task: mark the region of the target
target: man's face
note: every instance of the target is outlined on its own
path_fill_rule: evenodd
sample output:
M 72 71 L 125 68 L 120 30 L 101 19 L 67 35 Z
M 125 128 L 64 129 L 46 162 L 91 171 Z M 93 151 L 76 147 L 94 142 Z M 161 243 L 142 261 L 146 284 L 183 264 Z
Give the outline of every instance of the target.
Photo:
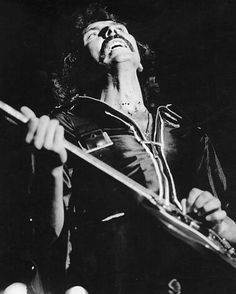
M 129 34 L 127 28 L 122 24 L 111 21 L 99 21 L 91 24 L 83 31 L 83 38 L 84 46 L 89 50 L 90 54 L 94 60 L 101 64 L 107 65 L 111 65 L 111 64 L 130 61 L 137 69 L 140 63 L 140 57 L 136 42 L 133 36 Z

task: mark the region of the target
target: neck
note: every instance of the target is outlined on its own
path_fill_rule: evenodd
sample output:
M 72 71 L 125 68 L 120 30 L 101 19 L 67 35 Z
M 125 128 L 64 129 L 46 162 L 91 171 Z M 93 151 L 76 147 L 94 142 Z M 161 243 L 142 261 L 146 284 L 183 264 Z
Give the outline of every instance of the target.
M 136 114 L 141 113 L 146 111 L 146 107 L 144 106 L 142 94 L 140 86 L 137 75 L 136 70 L 132 70 L 122 67 L 124 68 L 117 68 L 113 69 L 107 73 L 106 85 L 102 91 L 101 96 L 101 100 L 105 102 L 117 110 L 122 112 L 128 115 L 132 116 Z

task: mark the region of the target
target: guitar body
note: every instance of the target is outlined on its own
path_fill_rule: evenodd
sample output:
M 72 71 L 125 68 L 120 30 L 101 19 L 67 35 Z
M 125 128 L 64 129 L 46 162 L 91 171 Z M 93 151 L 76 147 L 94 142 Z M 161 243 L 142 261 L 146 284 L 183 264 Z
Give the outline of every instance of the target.
M 143 207 L 147 214 L 152 216 L 153 226 L 149 229 L 157 234 L 156 243 L 157 252 L 161 250 L 160 255 L 157 253 L 165 278 L 171 279 L 176 278 L 181 285 L 182 290 L 182 294 L 235 294 L 236 283 L 235 258 L 229 259 L 221 244 L 205 236 L 206 232 L 202 233 L 197 228 L 192 228 L 164 210 L 157 212 L 157 209 L 148 204 Z M 157 228 L 155 231 L 155 225 Z

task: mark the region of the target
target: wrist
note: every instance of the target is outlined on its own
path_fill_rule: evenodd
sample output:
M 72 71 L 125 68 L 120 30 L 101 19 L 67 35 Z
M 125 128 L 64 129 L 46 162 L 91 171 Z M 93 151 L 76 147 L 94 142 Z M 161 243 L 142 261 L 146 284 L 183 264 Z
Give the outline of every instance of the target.
M 43 150 L 36 150 L 34 153 L 35 161 L 35 165 L 39 170 L 43 170 L 48 172 L 51 173 L 55 170 L 56 172 L 57 168 L 62 169 L 63 169 L 64 161 L 62 161 L 59 155 L 51 151 Z
M 218 225 L 216 225 L 214 229 L 222 238 L 226 239 L 226 240 L 234 245 L 236 245 L 236 224 L 233 220 L 228 217 L 226 217 L 223 221 L 223 222 Z

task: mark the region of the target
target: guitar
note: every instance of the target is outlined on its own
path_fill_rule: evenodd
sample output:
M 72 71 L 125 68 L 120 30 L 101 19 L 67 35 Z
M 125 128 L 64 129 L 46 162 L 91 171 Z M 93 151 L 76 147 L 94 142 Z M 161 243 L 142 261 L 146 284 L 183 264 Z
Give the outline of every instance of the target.
M 80 158 L 118 181 L 127 187 L 138 193 L 140 195 L 147 201 L 144 201 L 144 207 L 173 235 L 198 250 L 208 250 L 216 254 L 231 266 L 236 269 L 236 252 L 229 242 L 220 236 L 212 229 L 207 227 L 202 223 L 194 219 L 185 213 L 180 209 L 174 205 L 162 199 L 159 199 L 157 194 L 151 191 L 112 167 L 64 139 L 64 145 L 67 150 Z M 0 100 L 0 109 L 3 113 L 5 118 L 11 122 L 17 124 L 25 124 L 28 120 L 24 115 L 7 104 Z

